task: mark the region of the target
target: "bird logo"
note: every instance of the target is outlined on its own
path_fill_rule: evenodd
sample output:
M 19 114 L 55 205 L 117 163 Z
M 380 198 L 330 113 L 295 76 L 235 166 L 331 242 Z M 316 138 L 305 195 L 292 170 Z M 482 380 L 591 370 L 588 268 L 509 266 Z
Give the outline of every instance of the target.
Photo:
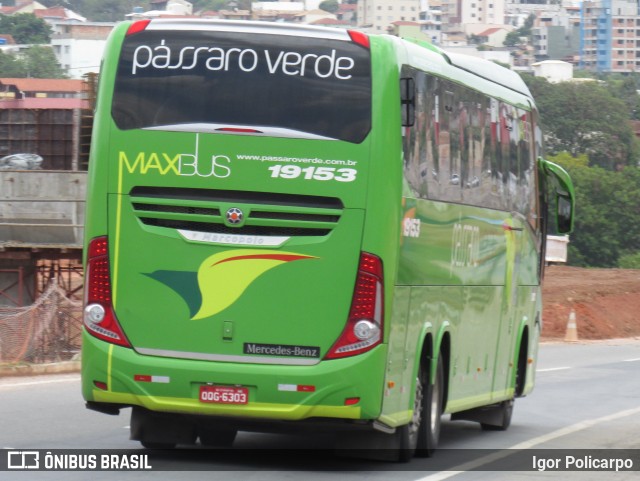
M 191 320 L 199 320 L 213 316 L 221 312 L 236 302 L 253 282 L 264 273 L 286 263 L 301 260 L 315 259 L 315 257 L 301 254 L 271 250 L 245 249 L 238 249 L 221 252 L 207 257 L 201 264 L 197 272 L 188 272 L 161 270 L 146 275 L 164 284 L 173 290 L 184 299 L 190 310 Z

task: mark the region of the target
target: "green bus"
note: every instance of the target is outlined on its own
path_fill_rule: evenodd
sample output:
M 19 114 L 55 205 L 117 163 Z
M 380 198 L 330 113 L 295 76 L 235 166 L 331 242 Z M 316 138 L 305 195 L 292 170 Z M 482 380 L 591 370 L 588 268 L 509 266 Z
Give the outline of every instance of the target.
M 206 446 L 231 446 L 238 432 L 311 428 L 339 432 L 344 446 L 381 448 L 405 461 L 415 454 L 430 455 L 437 446 L 442 414 L 478 421 L 485 429 L 507 429 L 514 399 L 532 391 L 541 321 L 540 282 L 543 274 L 547 203 L 552 204 L 560 233 L 572 230 L 574 188 L 563 169 L 539 157 L 542 140 L 533 99 L 518 75 L 491 62 L 447 54 L 430 44 L 349 30 L 254 22 L 155 19 L 120 23 L 110 35 L 101 69 L 91 149 L 86 219 L 84 332 L 82 358 L 82 390 L 88 408 L 111 415 L 132 406 L 131 438 L 150 448 L 200 443 Z

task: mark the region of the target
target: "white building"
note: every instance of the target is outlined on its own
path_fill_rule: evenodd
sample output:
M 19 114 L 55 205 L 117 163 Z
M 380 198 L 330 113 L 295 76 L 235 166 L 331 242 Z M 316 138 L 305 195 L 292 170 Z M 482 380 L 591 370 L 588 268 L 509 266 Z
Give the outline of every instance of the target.
M 357 6 L 357 18 L 359 27 L 366 29 L 373 33 L 386 33 L 395 21 L 407 21 L 416 22 L 420 21 L 421 4 L 424 3 L 420 0 L 359 0 Z
M 468 36 L 473 34 L 476 35 L 490 28 L 499 28 L 505 25 L 506 0 L 440 0 L 441 10 L 442 29 L 445 34 L 458 34 L 462 32 Z
M 461 3 L 461 20 L 463 25 L 472 23 L 477 24 L 496 25 L 500 25 L 504 23 L 505 11 L 505 0 L 468 0 Z
M 256 13 L 266 11 L 289 12 L 300 12 L 306 10 L 305 2 L 301 1 L 291 1 L 287 2 L 252 2 L 252 11 Z
M 442 0 L 422 0 L 421 5 L 422 30 L 424 35 L 429 38 L 431 42 L 438 45 L 442 43 Z
M 531 64 L 535 76 L 546 78 L 549 82 L 554 83 L 569 81 L 573 78 L 573 65 L 567 62 L 556 60 L 547 60 L 539 62 Z
M 320 3 L 324 0 L 280 0 L 282 1 L 260 2 L 252 2 L 252 10 L 263 10 L 286 11 L 305 11 L 318 10 Z M 292 6 L 287 4 L 296 4 Z
M 133 12 L 124 16 L 128 20 L 132 20 L 147 19 L 160 18 L 164 16 L 190 16 L 193 12 L 193 8 L 191 3 L 184 0 L 171 0 L 167 2 L 162 0 L 151 1 L 151 6 L 159 7 L 145 12 L 142 7 L 134 7 Z
M 54 28 L 57 33 L 52 36 L 51 43 L 58 61 L 67 72 L 70 78 L 80 79 L 87 73 L 98 73 L 107 38 L 116 23 L 104 22 L 61 22 L 55 24 Z

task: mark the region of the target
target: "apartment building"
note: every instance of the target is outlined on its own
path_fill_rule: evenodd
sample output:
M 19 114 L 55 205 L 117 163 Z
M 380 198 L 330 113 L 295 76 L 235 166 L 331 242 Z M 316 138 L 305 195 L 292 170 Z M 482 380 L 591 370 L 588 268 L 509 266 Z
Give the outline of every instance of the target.
M 106 44 L 106 39 L 116 23 L 100 22 L 84 22 L 80 23 L 67 21 L 52 23 L 54 31 L 51 41 L 52 46 L 59 62 L 71 78 L 80 79 L 86 74 L 99 72 L 101 58 Z
M 494 24 L 496 25 L 504 23 L 505 11 L 505 0 L 472 0 L 461 3 L 461 20 L 463 24 L 477 23 L 482 24 Z
M 403 21 L 416 22 L 420 21 L 421 4 L 421 0 L 359 0 L 357 6 L 357 17 L 359 26 L 373 33 L 386 33 L 392 30 L 392 23 L 398 21 Z
M 582 5 L 580 33 L 580 68 L 600 72 L 611 72 L 626 73 L 640 70 L 640 14 L 637 0 L 605 0 L 589 1 L 585 0 Z
M 579 7 L 549 5 L 547 9 L 532 11 L 537 16 L 532 33 L 532 43 L 536 60 L 540 61 L 547 60 L 563 60 L 573 63 L 577 60 L 580 48 L 580 30 L 581 20 Z

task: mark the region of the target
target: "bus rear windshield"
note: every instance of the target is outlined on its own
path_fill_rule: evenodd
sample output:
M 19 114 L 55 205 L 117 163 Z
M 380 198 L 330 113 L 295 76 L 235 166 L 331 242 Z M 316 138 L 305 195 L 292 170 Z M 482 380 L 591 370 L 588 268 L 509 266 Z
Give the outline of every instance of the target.
M 280 35 L 200 31 L 148 30 L 125 38 L 119 62 L 111 115 L 121 130 L 168 127 L 193 124 L 264 127 L 293 131 L 356 143 L 363 141 L 371 127 L 371 67 L 369 50 L 349 41 Z

